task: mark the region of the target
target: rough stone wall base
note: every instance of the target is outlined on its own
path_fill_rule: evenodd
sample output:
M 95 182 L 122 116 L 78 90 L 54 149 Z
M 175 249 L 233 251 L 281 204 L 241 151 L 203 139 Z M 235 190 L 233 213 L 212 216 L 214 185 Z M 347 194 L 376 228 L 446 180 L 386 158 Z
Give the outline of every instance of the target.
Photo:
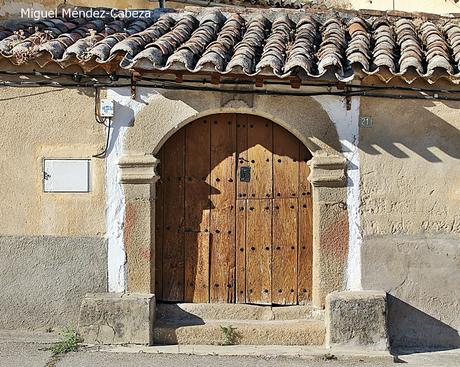
M 88 294 L 83 300 L 80 311 L 79 328 L 79 332 L 83 338 L 85 343 L 92 344 L 153 344 L 153 329 L 155 310 L 155 300 L 154 295 L 148 294 L 98 293 L 100 294 Z
M 399 236 L 395 235 L 364 237 L 362 252 L 362 284 L 365 289 L 379 289 L 387 291 L 388 315 L 388 334 L 392 348 L 424 348 L 435 349 L 460 348 L 460 274 L 459 270 L 460 248 L 460 237 L 450 236 L 440 234 L 435 236 L 431 235 L 421 236 Z
M 55 236 L 0 236 L 0 329 L 21 329 L 44 330 L 50 328 L 57 330 L 69 326 L 73 327 L 77 325 L 80 305 L 86 293 L 104 292 L 107 288 L 107 263 L 106 240 L 101 237 Z
M 355 292 L 349 291 L 331 293 L 326 298 L 326 312 L 325 316 L 326 326 L 326 347 L 345 346 L 356 346 L 374 350 L 386 350 L 388 347 L 387 338 L 386 315 L 386 292 L 364 291 Z

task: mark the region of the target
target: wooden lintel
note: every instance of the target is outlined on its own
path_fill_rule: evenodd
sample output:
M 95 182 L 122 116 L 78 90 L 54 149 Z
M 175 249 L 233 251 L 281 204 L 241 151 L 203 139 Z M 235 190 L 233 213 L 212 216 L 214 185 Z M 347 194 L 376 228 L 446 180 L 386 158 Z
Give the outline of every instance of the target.
M 337 82 L 337 89 L 340 90 L 344 90 L 346 88 L 346 84 L 342 82 Z
M 216 84 L 220 84 L 220 75 L 216 73 L 212 73 L 214 74 L 211 74 L 211 84 L 218 85 Z
M 299 89 L 301 86 L 301 81 L 299 77 L 295 76 L 290 78 L 290 83 L 292 88 Z
M 264 78 L 262 77 L 256 77 L 255 82 L 256 87 L 263 87 L 264 85 Z

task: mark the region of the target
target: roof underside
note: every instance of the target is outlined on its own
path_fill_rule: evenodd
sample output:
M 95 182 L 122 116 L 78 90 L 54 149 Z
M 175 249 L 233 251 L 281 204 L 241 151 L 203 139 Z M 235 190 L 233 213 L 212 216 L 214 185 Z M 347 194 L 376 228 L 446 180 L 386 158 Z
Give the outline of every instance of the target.
M 0 28 L 0 59 L 9 60 L 17 69 L 24 65 L 35 65 L 42 68 L 54 63 L 63 68 L 77 65 L 86 71 L 102 68 L 108 73 L 133 70 L 140 72 L 203 73 L 283 78 L 296 76 L 305 79 L 334 79 L 345 82 L 375 74 L 386 82 L 398 76 L 409 83 L 421 77 L 432 83 L 443 77 L 453 82 L 460 81 L 460 23 L 458 18 L 434 17 L 430 19 L 419 17 L 408 18 L 383 15 L 374 16 L 361 13 L 332 11 L 311 14 L 308 10 L 242 10 L 194 8 L 181 11 L 168 10 L 161 13 L 156 11 L 152 17 L 115 19 L 62 18 L 9 21 Z

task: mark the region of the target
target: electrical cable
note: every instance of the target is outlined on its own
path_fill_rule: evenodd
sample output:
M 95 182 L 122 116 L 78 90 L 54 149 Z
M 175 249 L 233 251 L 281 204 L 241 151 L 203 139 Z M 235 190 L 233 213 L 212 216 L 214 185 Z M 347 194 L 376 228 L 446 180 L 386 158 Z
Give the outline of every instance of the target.
M 112 73 L 113 74 L 96 74 L 76 73 L 54 72 L 25 72 L 3 71 L 0 70 L 0 75 L 29 76 L 60 77 L 68 77 L 75 78 L 76 74 L 81 79 L 92 79 L 96 83 L 98 78 L 108 78 L 112 80 L 125 79 L 129 80 L 133 76 L 129 75 Z M 390 86 L 386 85 L 368 85 L 346 84 L 347 87 L 358 89 L 366 89 L 373 88 L 385 90 L 394 90 L 411 91 L 435 93 L 460 93 L 460 89 L 456 88 L 452 89 L 426 88 L 414 87 Z M 231 80 L 221 80 L 218 84 L 225 85 L 255 85 L 252 80 L 235 78 Z M 335 87 L 339 84 L 336 82 L 302 82 L 300 86 L 325 87 Z M 205 84 L 209 83 L 209 80 L 203 79 L 183 79 L 182 83 L 201 84 Z M 264 80 L 264 84 L 276 86 L 290 86 L 290 82 Z M 171 79 L 159 78 L 153 78 L 142 76 L 140 81 L 171 82 Z M 106 83 L 111 85 L 111 83 Z
M 141 87 L 169 90 L 182 90 L 242 94 L 307 97 L 329 95 L 347 98 L 358 96 L 373 98 L 381 98 L 407 100 L 431 100 L 460 101 L 460 97 L 439 94 L 459 94 L 460 90 L 434 89 L 392 86 L 343 84 L 326 82 L 312 83 L 302 83 L 303 86 L 328 87 L 326 91 L 306 92 L 299 91 L 273 90 L 257 88 L 253 89 L 243 89 L 211 87 L 196 84 L 205 84 L 210 82 L 205 79 L 182 81 L 181 83 L 168 79 L 143 77 L 134 84 L 132 76 L 125 76 L 109 75 L 110 82 L 100 82 L 96 79 L 96 75 L 61 73 L 43 73 L 39 72 L 23 73 L 0 71 L 0 75 L 6 75 L 23 76 L 28 75 L 48 77 L 52 79 L 29 81 L 14 81 L 0 80 L 0 86 L 21 88 L 26 87 L 83 88 L 95 88 L 94 112 L 96 122 L 104 125 L 107 129 L 105 148 L 99 153 L 92 156 L 96 158 L 106 158 L 109 148 L 112 123 L 111 118 L 101 118 L 98 109 L 101 100 L 100 93 L 100 88 Z M 253 87 L 254 83 L 248 80 L 223 80 L 218 84 L 229 86 L 231 85 Z M 275 86 L 289 86 L 290 83 L 268 82 L 264 80 L 264 84 Z M 62 82 L 52 81 L 59 77 L 70 77 L 73 82 Z M 409 92 L 404 94 L 384 93 L 376 93 L 376 91 L 389 91 L 387 90 Z M 123 80 L 130 78 L 130 82 L 118 83 L 120 76 Z M 82 82 L 83 78 L 91 78 L 91 82 Z M 331 91 L 331 87 L 337 87 L 339 91 Z M 99 77 L 108 78 L 104 75 Z
M 105 158 L 107 155 L 108 150 L 110 142 L 110 132 L 112 124 L 112 119 L 110 118 L 108 118 L 107 130 L 107 134 L 105 148 L 101 152 L 94 155 L 91 157 L 98 158 Z
M 201 91 L 225 93 L 240 94 L 269 95 L 275 95 L 305 97 L 328 95 L 344 97 L 360 96 L 376 98 L 399 99 L 434 100 L 438 99 L 448 101 L 460 101 L 460 97 L 443 96 L 438 94 L 437 92 L 432 95 L 408 94 L 369 93 L 368 91 L 353 90 L 333 92 L 332 91 L 318 92 L 295 92 L 271 90 L 253 90 L 233 89 L 227 88 L 197 87 L 180 83 L 153 83 L 136 83 L 136 87 L 142 87 L 169 90 L 180 90 Z M 22 87 L 41 87 L 45 86 L 61 88 L 65 87 L 70 88 L 109 88 L 132 87 L 132 83 L 120 83 L 116 84 L 110 83 L 55 83 L 57 82 L 46 83 L 42 82 L 37 84 L 33 82 L 10 82 L 0 81 L 0 86 L 21 88 Z M 370 90 L 375 89 L 380 89 L 377 87 L 371 87 Z M 425 92 L 425 90 L 420 90 L 419 92 Z M 352 87 L 346 86 L 350 89 Z

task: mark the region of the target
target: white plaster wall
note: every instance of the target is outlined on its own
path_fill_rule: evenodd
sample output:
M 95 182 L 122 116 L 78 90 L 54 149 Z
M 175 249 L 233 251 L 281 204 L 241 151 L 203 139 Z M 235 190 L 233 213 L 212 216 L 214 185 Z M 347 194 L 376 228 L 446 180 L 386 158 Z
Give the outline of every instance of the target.
M 320 103 L 322 107 L 327 113 L 334 124 L 335 124 L 344 155 L 347 160 L 347 202 L 349 226 L 349 248 L 347 268 L 347 289 L 352 290 L 359 290 L 362 288 L 361 281 L 361 258 L 362 236 L 360 217 L 360 167 L 358 145 L 359 147 L 359 131 L 360 97 L 353 97 L 351 100 L 351 108 L 347 111 L 346 103 L 342 97 L 328 96 L 318 96 L 313 98 Z
M 137 114 L 146 106 L 149 99 L 156 92 L 138 87 L 136 99 L 131 99 L 131 88 L 115 88 L 107 90 L 107 98 L 115 100 L 115 113 L 112 122 L 111 137 L 108 149 L 108 154 L 106 160 L 106 179 L 107 209 L 106 214 L 108 245 L 108 288 L 109 292 L 122 292 L 126 290 L 127 280 L 126 261 L 126 257 L 123 238 L 123 231 L 125 200 L 122 186 L 118 181 L 118 176 L 119 172 L 118 161 L 123 153 L 123 145 L 125 134 L 128 129 L 132 124 Z

